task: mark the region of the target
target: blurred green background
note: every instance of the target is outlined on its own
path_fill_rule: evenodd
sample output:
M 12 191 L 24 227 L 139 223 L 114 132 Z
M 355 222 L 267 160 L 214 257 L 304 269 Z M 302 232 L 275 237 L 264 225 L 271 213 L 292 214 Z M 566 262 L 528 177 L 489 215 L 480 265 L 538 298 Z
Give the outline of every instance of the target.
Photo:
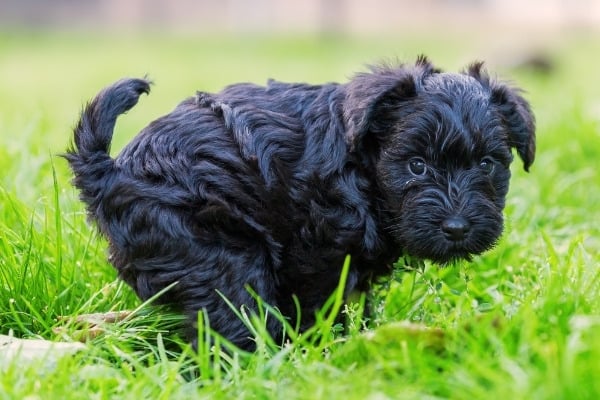
M 485 60 L 493 73 L 526 87 L 538 114 L 541 128 L 555 113 L 551 108 L 573 106 L 572 102 L 584 102 L 582 112 L 598 119 L 600 83 L 595 74 L 599 53 L 600 5 L 598 1 L 447 1 L 390 1 L 312 0 L 301 2 L 266 0 L 229 0 L 221 2 L 179 0 L 140 0 L 121 2 L 107 0 L 71 1 L 3 0 L 0 4 L 0 123 L 2 146 L 13 152 L 30 134 L 36 137 L 28 143 L 39 151 L 60 151 L 79 107 L 101 87 L 123 76 L 149 76 L 156 82 L 153 95 L 144 100 L 142 118 L 131 122 L 143 124 L 150 118 L 166 112 L 184 97 L 198 90 L 217 90 L 228 83 L 240 81 L 265 82 L 267 78 L 318 83 L 331 80 L 344 81 L 367 64 L 385 60 L 413 61 L 418 54 L 426 54 L 443 69 L 456 70 L 475 60 Z M 131 135 L 131 127 L 126 127 L 127 134 L 116 135 L 116 148 Z M 40 135 L 34 126 L 57 121 Z M 523 71 L 532 82 L 522 80 Z

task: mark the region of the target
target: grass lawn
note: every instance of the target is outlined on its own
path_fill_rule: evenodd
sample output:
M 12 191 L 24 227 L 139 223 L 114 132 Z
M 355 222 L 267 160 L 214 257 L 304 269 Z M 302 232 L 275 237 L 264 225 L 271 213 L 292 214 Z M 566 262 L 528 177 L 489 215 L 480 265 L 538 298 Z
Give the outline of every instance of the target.
M 568 38 L 548 50 L 555 67 L 548 73 L 512 69 L 510 60 L 494 59 L 494 72 L 526 88 L 538 121 L 538 156 L 529 175 L 516 160 L 507 204 L 505 233 L 498 247 L 471 262 L 441 269 L 427 263 L 424 271 L 400 274 L 377 294 L 381 301 L 375 313 L 374 327 L 365 332 L 355 304 L 345 309 L 351 322 L 345 335 L 325 315 L 316 330 L 280 347 L 259 333 L 257 354 L 219 353 L 208 347 L 195 355 L 177 334 L 178 316 L 141 304 L 129 289 L 117 281 L 115 272 L 106 260 L 106 244 L 87 223 L 64 160 L 58 157 L 70 141 L 71 130 L 82 104 L 104 86 L 121 77 L 149 75 L 155 82 L 152 94 L 118 122 L 113 145 L 116 151 L 150 120 L 165 113 L 197 89 L 214 90 L 235 81 L 265 82 L 267 78 L 308 82 L 343 81 L 366 63 L 388 58 L 413 61 L 422 52 L 445 69 L 458 69 L 472 59 L 491 56 L 484 40 L 422 39 L 280 38 L 138 37 L 0 32 L 0 334 L 57 341 L 76 340 L 82 329 L 73 319 L 80 314 L 136 309 L 130 318 L 115 324 L 103 324 L 101 334 L 89 337 L 83 350 L 73 355 L 28 360 L 0 356 L 0 399 L 150 398 L 401 399 L 595 399 L 600 398 L 600 154 L 600 81 L 597 70 L 600 37 Z

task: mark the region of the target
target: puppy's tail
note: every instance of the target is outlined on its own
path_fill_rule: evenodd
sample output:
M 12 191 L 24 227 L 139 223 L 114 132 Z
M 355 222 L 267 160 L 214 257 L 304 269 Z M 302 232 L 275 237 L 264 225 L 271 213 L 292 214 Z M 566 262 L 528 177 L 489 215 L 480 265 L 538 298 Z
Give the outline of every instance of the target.
M 93 100 L 86 105 L 74 130 L 74 142 L 64 156 L 69 163 L 75 177 L 73 183 L 81 192 L 81 198 L 88 206 L 91 213 L 95 214 L 94 210 L 101 198 L 102 191 L 115 171 L 114 161 L 109 154 L 115 124 L 118 116 L 126 112 L 136 105 L 141 94 L 150 92 L 150 82 L 145 79 L 122 79 L 101 91 Z

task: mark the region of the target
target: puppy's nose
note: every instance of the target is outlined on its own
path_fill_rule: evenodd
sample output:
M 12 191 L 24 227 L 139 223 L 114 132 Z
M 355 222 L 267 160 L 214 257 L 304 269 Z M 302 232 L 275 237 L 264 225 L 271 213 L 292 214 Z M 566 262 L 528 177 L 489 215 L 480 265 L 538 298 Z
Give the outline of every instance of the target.
M 441 227 L 442 230 L 446 236 L 447 239 L 454 241 L 458 241 L 464 239 L 465 235 L 470 229 L 470 225 L 468 221 L 464 218 L 459 216 L 454 216 L 446 219 L 442 222 Z

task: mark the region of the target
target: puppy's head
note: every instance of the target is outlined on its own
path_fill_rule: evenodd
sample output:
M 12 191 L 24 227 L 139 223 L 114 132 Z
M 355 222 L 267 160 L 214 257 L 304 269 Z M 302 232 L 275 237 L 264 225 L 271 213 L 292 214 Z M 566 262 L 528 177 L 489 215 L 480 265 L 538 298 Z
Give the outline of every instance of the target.
M 375 167 L 377 184 L 383 197 L 386 210 L 391 216 L 387 227 L 400 246 L 410 255 L 444 263 L 482 253 L 496 243 L 503 230 L 503 211 L 510 175 L 509 167 L 512 161 L 512 149 L 516 150 L 527 171 L 533 162 L 535 153 L 534 118 L 527 103 L 516 89 L 490 79 L 482 70 L 481 64 L 474 64 L 461 74 L 442 73 L 421 57 L 414 66 L 395 68 L 384 67 L 374 68 L 371 73 L 358 75 L 347 87 L 345 111 L 349 145 L 365 162 Z

